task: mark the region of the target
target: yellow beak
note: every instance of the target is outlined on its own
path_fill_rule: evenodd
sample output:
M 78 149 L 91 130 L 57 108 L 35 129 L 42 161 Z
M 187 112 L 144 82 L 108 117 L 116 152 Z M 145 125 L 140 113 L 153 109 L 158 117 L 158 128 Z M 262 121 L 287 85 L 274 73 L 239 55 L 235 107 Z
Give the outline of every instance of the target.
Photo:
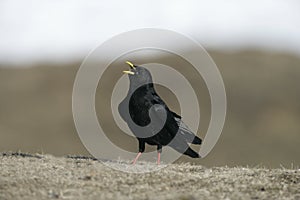
M 127 63 L 129 65 L 131 69 L 136 69 L 132 63 L 128 61 L 126 61 L 126 65 Z
M 131 71 L 123 71 L 124 73 L 134 75 L 135 73 Z

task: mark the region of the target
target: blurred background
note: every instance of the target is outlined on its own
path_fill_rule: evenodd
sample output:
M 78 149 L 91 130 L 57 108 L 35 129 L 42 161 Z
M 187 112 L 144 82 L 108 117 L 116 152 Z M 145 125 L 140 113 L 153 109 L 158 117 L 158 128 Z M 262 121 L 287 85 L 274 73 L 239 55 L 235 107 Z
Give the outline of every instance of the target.
M 18 0 L 0 0 L 0 151 L 16 151 L 46 153 L 57 155 L 78 154 L 89 155 L 79 139 L 72 119 L 72 89 L 77 70 L 86 55 L 101 43 L 117 34 L 139 28 L 162 28 L 176 31 L 193 38 L 202 44 L 218 66 L 223 78 L 227 94 L 228 105 L 227 116 L 223 132 L 213 151 L 206 158 L 196 161 L 183 156 L 178 162 L 186 161 L 195 162 L 207 166 L 218 166 L 225 165 L 232 166 L 241 165 L 275 167 L 295 167 L 300 165 L 300 28 L 300 2 L 295 0 L 284 0 L 272 1 L 266 0 L 242 1 L 183 1 L 175 0 L 162 2 L 157 0 L 146 2 L 135 0 L 122 2 L 113 0 L 108 2 L 98 1 L 69 0 L 59 1 L 47 0 L 43 1 L 33 0 L 24 1 Z M 135 152 L 137 148 L 136 140 L 132 138 L 125 140 L 115 132 L 111 131 L 110 136 L 124 148 Z M 175 111 L 180 112 L 177 101 L 172 100 L 173 94 L 160 87 L 159 92 Z M 185 62 L 166 56 L 161 56 L 154 61 L 174 65 L 181 65 Z M 204 136 L 205 124 L 209 117 L 209 108 L 205 105 L 201 110 L 204 121 L 200 136 Z M 97 111 L 102 112 L 101 99 L 96 98 L 97 104 Z M 203 92 L 204 105 L 208 98 L 204 87 Z M 143 58 L 137 58 L 136 63 L 143 63 Z M 106 91 L 97 90 L 97 97 Z M 104 123 L 114 123 L 108 120 Z

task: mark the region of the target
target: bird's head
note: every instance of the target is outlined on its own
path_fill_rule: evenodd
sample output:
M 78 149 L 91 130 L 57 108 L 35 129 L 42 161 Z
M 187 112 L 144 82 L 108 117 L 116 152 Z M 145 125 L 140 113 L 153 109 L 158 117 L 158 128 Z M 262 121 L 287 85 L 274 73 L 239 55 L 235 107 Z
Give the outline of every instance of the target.
M 147 84 L 152 84 L 152 78 L 151 74 L 146 68 L 139 66 L 137 66 L 128 61 L 126 63 L 129 65 L 130 69 L 131 70 L 123 71 L 123 72 L 127 74 L 128 74 L 131 86 L 137 86 L 135 87 L 141 86 Z

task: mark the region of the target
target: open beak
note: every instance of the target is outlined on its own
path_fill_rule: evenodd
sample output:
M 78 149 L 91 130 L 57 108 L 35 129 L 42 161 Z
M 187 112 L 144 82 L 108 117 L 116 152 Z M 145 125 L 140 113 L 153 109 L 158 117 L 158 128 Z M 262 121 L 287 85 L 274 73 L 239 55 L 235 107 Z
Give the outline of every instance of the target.
M 135 70 L 136 68 L 135 67 L 131 62 L 127 61 L 126 60 L 126 65 L 127 63 L 130 67 L 130 68 Z
M 126 60 L 126 64 L 128 64 L 129 65 L 131 69 L 135 70 L 136 68 L 135 67 L 131 62 L 127 61 Z M 136 74 L 132 71 L 128 70 L 124 71 L 123 72 L 127 74 L 133 75 Z
M 127 74 L 134 75 L 135 73 L 131 71 L 127 70 L 129 71 L 122 71 Z

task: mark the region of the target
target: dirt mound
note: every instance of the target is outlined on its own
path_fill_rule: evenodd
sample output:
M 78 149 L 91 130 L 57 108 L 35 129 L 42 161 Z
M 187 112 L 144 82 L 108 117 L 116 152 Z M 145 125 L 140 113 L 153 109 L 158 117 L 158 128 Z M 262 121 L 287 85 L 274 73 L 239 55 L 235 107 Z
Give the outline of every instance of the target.
M 300 199 L 300 169 L 269 169 L 263 168 L 221 167 L 207 168 L 200 165 L 193 165 L 188 163 L 172 164 L 161 170 L 149 173 L 127 173 L 111 169 L 98 161 L 89 157 L 81 156 L 56 157 L 49 155 L 18 153 L 1 153 L 0 158 L 0 199 L 192 199 Z M 147 163 L 141 163 L 142 165 L 147 166 Z M 128 168 L 133 166 L 128 164 Z

